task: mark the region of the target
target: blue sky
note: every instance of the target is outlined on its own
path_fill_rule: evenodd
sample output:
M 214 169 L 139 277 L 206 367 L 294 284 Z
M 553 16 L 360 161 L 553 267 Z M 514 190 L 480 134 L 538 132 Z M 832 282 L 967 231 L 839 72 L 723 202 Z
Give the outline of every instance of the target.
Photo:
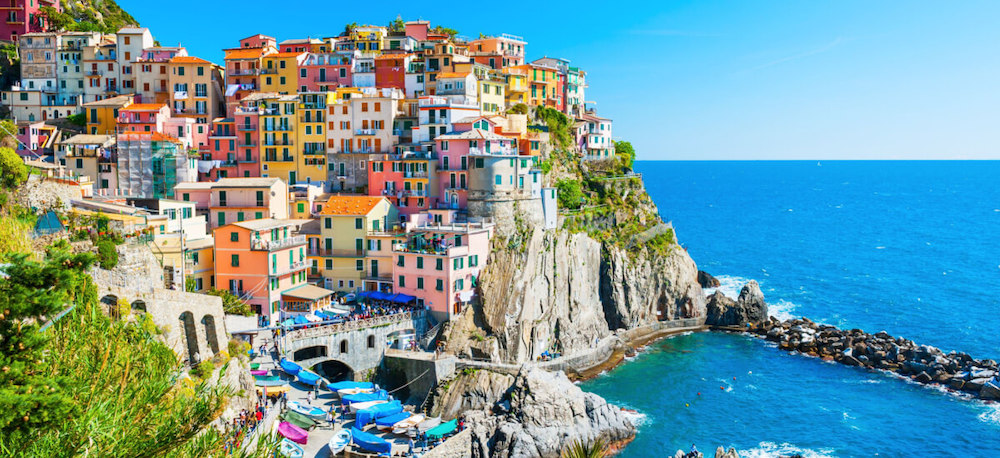
M 994 2 L 854 1 L 637 1 L 505 3 L 501 2 L 434 3 L 385 1 L 352 3 L 371 7 L 342 7 L 349 3 L 247 0 L 238 2 L 172 0 L 169 10 L 155 1 L 119 0 L 120 5 L 135 16 L 163 45 L 183 44 L 193 54 L 221 64 L 222 48 L 235 46 L 238 39 L 260 32 L 280 39 L 337 35 L 349 21 L 384 25 L 399 14 L 406 20 L 421 18 L 459 30 L 462 35 L 510 33 L 525 37 L 529 60 L 546 55 L 566 58 L 588 71 L 587 100 L 596 101 L 599 114 L 614 119 L 615 138 L 633 141 L 640 159 L 908 159 L 1000 158 L 1000 28 L 996 25 L 1000 4 Z M 204 24 L 186 19 L 191 17 L 206 18 Z

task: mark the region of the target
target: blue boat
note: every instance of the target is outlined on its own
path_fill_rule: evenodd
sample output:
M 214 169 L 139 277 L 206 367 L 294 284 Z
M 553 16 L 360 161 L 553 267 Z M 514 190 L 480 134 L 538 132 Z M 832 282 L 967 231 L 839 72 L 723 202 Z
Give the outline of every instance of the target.
M 326 387 L 332 391 L 337 391 L 343 389 L 373 389 L 375 385 L 371 382 L 340 381 L 339 382 L 329 383 Z
M 294 376 L 299 373 L 302 368 L 301 366 L 293 362 L 286 359 L 287 358 L 283 358 L 279 361 L 279 365 L 282 370 L 290 375 Z
M 322 378 L 317 374 L 307 369 L 301 369 L 298 374 L 298 380 L 303 383 L 314 386 L 318 387 Z
M 383 390 L 372 393 L 361 393 L 350 395 L 345 395 L 341 397 L 343 404 L 348 404 L 373 401 L 378 400 L 384 400 L 388 398 L 388 394 Z
M 355 425 L 358 427 L 363 427 L 378 419 L 390 416 L 402 412 L 402 404 L 397 400 L 390 402 L 376 405 L 356 412 L 356 420 Z
M 351 431 L 351 439 L 354 444 L 366 450 L 377 453 L 391 453 L 391 443 L 379 437 L 356 428 L 352 426 Z
M 404 411 L 391 415 L 376 419 L 375 423 L 377 428 L 381 430 L 391 429 L 395 424 L 400 422 L 409 418 L 412 414 Z

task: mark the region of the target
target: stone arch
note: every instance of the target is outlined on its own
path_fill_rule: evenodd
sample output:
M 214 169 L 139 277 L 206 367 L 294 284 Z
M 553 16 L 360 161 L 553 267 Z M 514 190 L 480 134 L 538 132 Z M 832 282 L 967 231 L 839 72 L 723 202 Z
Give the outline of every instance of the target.
M 343 361 L 334 359 L 330 359 L 319 363 L 314 366 L 316 372 L 331 382 L 354 379 L 354 371 L 352 367 Z
M 213 315 L 205 314 L 201 321 L 204 327 L 205 331 L 206 340 L 210 350 L 211 350 L 213 355 L 219 353 L 219 344 L 216 329 L 216 323 Z
M 111 294 L 107 294 L 100 299 L 101 303 L 110 308 L 112 308 L 117 305 L 119 299 L 117 295 Z
M 317 345 L 299 349 L 293 353 L 293 361 L 301 361 L 315 358 L 328 356 L 328 348 L 324 345 Z
M 194 318 L 192 312 L 186 311 L 179 316 L 180 325 L 180 329 L 183 337 L 186 341 L 188 352 L 188 360 L 189 364 L 193 365 L 197 363 L 200 357 L 198 350 L 199 348 L 197 338 L 197 333 Z
M 134 310 L 145 312 L 147 311 L 147 307 L 145 302 L 142 300 L 137 299 L 131 303 L 131 308 Z
M 375 336 L 373 335 L 368 335 L 366 341 L 367 339 L 367 348 L 375 348 Z
M 347 339 L 342 339 L 339 345 L 340 353 L 341 354 L 347 354 L 349 349 L 349 345 Z

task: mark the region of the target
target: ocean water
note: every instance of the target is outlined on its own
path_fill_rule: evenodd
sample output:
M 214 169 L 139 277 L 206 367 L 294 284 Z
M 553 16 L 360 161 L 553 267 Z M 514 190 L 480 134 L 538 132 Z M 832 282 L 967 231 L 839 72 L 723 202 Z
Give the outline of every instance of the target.
M 637 167 L 664 219 L 671 220 L 682 244 L 701 268 L 722 279 L 724 293 L 734 296 L 747 279 L 758 280 L 774 315 L 781 317 L 803 316 L 836 326 L 887 332 L 944 349 L 966 351 L 976 357 L 1000 359 L 1000 188 L 1000 162 L 640 162 Z M 1000 456 L 1000 406 L 966 399 L 884 374 L 868 372 L 780 351 L 771 344 L 743 336 L 702 333 L 675 337 L 653 345 L 630 362 L 581 386 L 640 412 L 642 425 L 636 440 L 621 453 L 623 457 L 662 456 L 664 450 L 689 449 L 693 442 L 703 450 L 720 445 L 737 447 L 746 456 L 775 456 L 801 453 L 807 456 Z

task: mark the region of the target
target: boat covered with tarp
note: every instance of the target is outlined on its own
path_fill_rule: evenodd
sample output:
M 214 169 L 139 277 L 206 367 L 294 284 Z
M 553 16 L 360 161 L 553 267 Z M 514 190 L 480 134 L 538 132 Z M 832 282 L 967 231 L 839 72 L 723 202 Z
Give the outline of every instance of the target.
M 377 453 L 391 453 L 392 444 L 384 439 L 356 428 L 352 426 L 351 431 L 351 442 L 363 449 Z
M 424 433 L 435 427 L 436 427 L 442 423 L 441 417 L 432 417 L 434 418 L 429 418 L 422 421 L 416 425 L 417 432 Z
M 283 421 L 278 426 L 278 432 L 284 437 L 294 442 L 301 444 L 307 444 L 308 432 L 301 428 L 287 421 Z
M 388 400 L 382 399 L 384 400 L 377 400 L 362 402 L 353 403 L 346 407 L 344 412 L 348 411 L 356 413 L 358 411 L 363 410 L 376 405 L 388 403 Z
M 326 412 L 322 408 L 310 405 L 297 401 L 290 401 L 286 404 L 291 410 L 312 418 L 321 419 L 325 417 Z
M 388 393 L 384 389 L 369 393 L 361 393 L 345 395 L 341 398 L 343 404 L 349 404 L 379 400 L 384 400 L 388 399 Z
M 319 387 L 321 382 L 323 379 L 318 374 L 307 369 L 302 368 L 297 375 L 299 381 L 305 384 Z
M 293 376 L 297 375 L 302 369 L 302 367 L 296 363 L 288 360 L 286 358 L 282 358 L 279 362 L 279 365 L 283 371 Z
M 421 414 L 416 414 L 410 416 L 407 418 L 392 425 L 392 429 L 394 434 L 404 435 L 410 433 L 411 431 L 416 432 L 416 426 L 427 418 Z
M 268 372 L 267 370 L 255 369 L 257 370 L 252 370 L 250 371 L 251 375 L 255 376 L 266 376 Z
M 374 389 L 374 384 L 370 382 L 342 381 L 328 383 L 327 388 L 333 391 L 337 391 L 345 389 Z
M 259 387 L 265 386 L 272 387 L 286 385 L 285 381 L 278 379 L 274 380 L 264 379 L 255 380 L 255 385 Z
M 425 432 L 428 439 L 437 439 L 441 438 L 446 435 L 453 433 L 457 429 L 458 425 L 458 419 L 453 419 L 453 420 L 443 423 Z
M 293 410 L 288 410 L 282 415 L 282 419 L 291 423 L 305 430 L 311 429 L 318 424 L 315 420 Z
M 256 386 L 256 390 L 258 394 L 269 396 L 274 396 L 285 393 L 289 392 L 291 387 L 287 383 L 283 383 L 275 386 Z
M 265 374 L 254 374 L 254 379 L 257 380 L 266 381 L 270 381 L 281 380 L 280 376 L 276 375 L 267 375 L 265 371 Z
M 358 427 L 362 427 L 373 422 L 375 420 L 393 415 L 402 411 L 402 405 L 398 400 L 372 406 L 365 409 L 356 411 L 355 416 L 355 425 Z
M 410 412 L 401 411 L 401 412 L 391 415 L 376 419 L 375 423 L 377 428 L 381 430 L 387 430 L 393 428 L 396 424 L 406 420 L 412 416 Z

